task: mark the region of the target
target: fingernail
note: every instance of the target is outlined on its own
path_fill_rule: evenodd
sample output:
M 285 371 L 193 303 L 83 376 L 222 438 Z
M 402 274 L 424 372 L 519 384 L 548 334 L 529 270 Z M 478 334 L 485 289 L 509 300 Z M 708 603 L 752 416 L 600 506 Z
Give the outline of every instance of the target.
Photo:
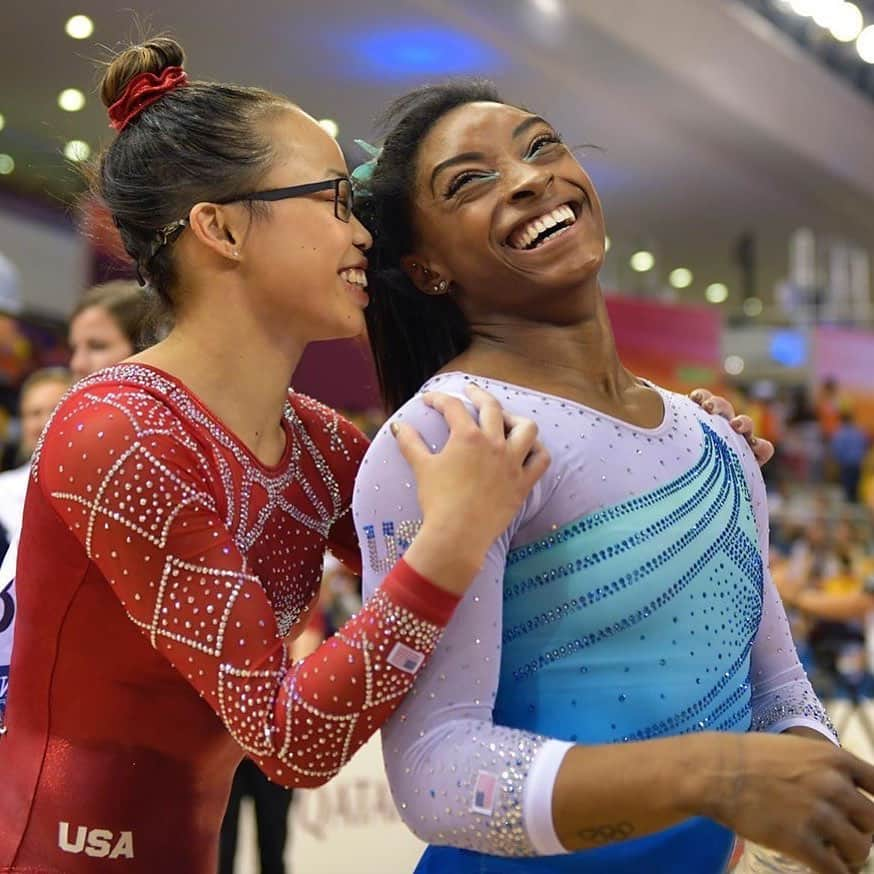
M 695 391 L 691 394 L 691 398 L 696 402 L 700 401 L 702 396 L 701 392 L 697 391 Z
M 390 430 L 393 436 L 396 437 L 399 431 L 399 427 L 398 427 L 397 423 L 393 422 L 390 425 Z
M 750 437 L 749 442 L 749 443 L 751 447 L 755 447 L 758 443 L 758 439 L 754 437 Z
M 731 424 L 734 429 L 740 431 L 742 426 L 742 423 L 737 419 L 733 419 L 732 421 L 731 419 Z

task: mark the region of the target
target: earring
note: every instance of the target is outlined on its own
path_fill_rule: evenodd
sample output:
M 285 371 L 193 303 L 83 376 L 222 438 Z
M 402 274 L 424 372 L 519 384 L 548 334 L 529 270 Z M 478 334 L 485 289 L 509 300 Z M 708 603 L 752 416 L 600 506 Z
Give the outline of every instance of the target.
M 233 252 L 233 256 L 236 258 L 240 258 L 240 254 L 238 250 L 234 250 Z
M 441 279 L 440 281 L 435 283 L 432 287 L 433 292 L 436 294 L 443 294 L 447 291 L 448 283 L 446 279 Z

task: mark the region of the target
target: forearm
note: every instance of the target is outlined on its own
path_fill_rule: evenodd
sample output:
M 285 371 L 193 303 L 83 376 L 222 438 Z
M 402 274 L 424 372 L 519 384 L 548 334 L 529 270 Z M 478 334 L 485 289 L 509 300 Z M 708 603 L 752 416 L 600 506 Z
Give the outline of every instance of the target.
M 405 561 L 417 572 L 443 590 L 458 595 L 463 594 L 482 566 L 486 550 L 473 547 L 463 531 L 454 532 L 448 525 L 432 523 L 426 519 L 404 555 Z
M 702 734 L 623 744 L 574 747 L 565 755 L 554 786 L 552 805 L 553 822 L 558 840 L 570 851 L 590 849 L 620 840 L 640 837 L 667 828 L 694 815 L 714 815 L 713 800 L 726 785 L 724 761 L 728 745 L 736 739 L 732 735 Z

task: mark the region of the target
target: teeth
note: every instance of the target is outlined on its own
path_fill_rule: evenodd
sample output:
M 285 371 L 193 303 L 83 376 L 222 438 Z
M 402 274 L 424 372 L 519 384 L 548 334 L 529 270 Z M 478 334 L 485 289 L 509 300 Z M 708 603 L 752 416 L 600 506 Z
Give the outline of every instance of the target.
M 519 249 L 526 249 L 541 233 L 566 221 L 575 222 L 575 216 L 571 208 L 567 204 L 560 206 L 548 213 L 529 221 L 526 225 L 512 233 L 508 242 L 511 247 Z
M 364 287 L 367 287 L 367 277 L 365 271 L 357 268 L 349 268 L 341 271 L 340 274 L 341 278 L 350 283 Z

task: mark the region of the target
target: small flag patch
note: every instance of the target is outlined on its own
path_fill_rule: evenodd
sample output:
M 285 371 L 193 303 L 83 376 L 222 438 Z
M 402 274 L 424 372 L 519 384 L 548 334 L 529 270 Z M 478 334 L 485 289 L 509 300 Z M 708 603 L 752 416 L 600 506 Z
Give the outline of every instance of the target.
M 474 788 L 474 798 L 470 808 L 472 812 L 487 815 L 491 815 L 494 810 L 495 802 L 498 789 L 498 776 L 487 772 L 479 771 Z
M 394 646 L 387 659 L 389 664 L 407 673 L 415 674 L 421 666 L 425 658 L 423 654 L 399 642 Z

